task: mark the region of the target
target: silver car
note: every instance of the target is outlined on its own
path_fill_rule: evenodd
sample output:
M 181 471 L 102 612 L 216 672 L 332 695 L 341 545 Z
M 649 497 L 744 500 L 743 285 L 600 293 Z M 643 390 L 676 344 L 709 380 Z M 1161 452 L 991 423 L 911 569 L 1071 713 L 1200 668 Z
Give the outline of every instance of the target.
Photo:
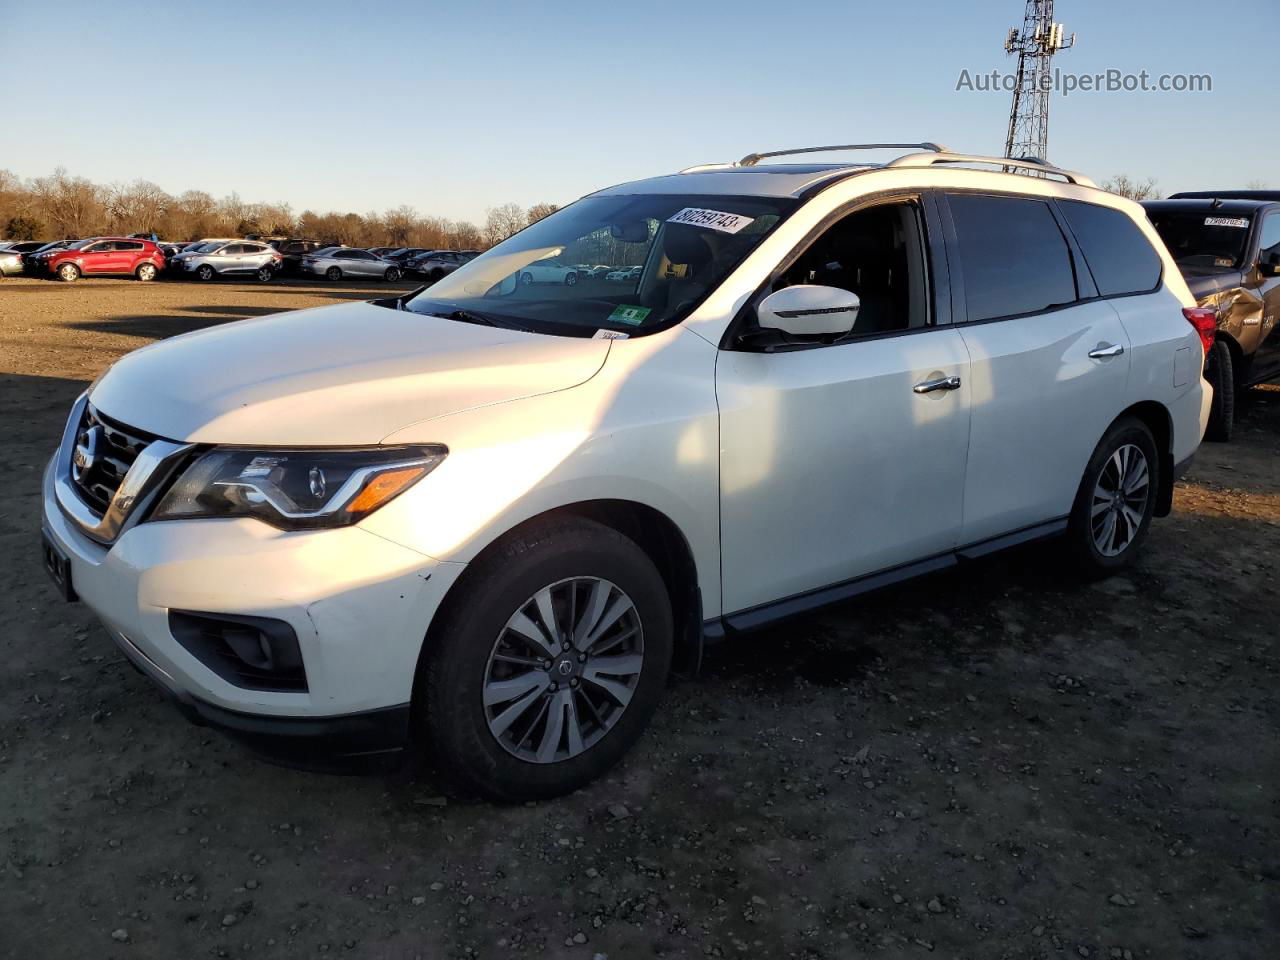
M 349 278 L 381 279 L 390 282 L 397 282 L 403 273 L 398 265 L 366 250 L 342 247 L 333 247 L 319 250 L 303 258 L 298 269 L 302 275 L 322 276 L 332 281 Z
M 193 274 L 201 280 L 212 280 L 215 276 L 254 275 L 264 282 L 274 277 L 282 259 L 278 252 L 266 244 L 254 241 L 234 240 L 214 240 L 200 243 L 183 251 L 170 261 L 171 268 L 185 275 Z
M 23 273 L 23 258 L 20 252 L 10 252 L 6 250 L 0 250 L 0 276 L 19 275 Z

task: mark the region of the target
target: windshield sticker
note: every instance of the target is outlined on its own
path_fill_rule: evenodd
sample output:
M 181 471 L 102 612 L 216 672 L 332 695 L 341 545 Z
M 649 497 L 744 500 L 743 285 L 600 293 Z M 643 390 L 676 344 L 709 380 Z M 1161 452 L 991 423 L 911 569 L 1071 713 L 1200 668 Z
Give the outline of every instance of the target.
M 700 227 L 734 235 L 753 222 L 754 218 L 715 210 L 699 208 L 684 208 L 669 218 L 667 222 Z
M 597 329 L 592 338 L 595 339 L 624 340 L 629 338 L 629 334 L 619 331 L 603 329 Z
M 1217 257 L 1219 258 L 1215 258 L 1215 266 L 1226 267 L 1230 267 L 1234 265 L 1234 261 L 1229 258 Z
M 640 325 L 651 312 L 650 308 L 637 306 L 619 305 L 610 315 L 607 319 L 608 322 L 630 325 Z
M 1205 226 L 1217 226 L 1241 228 L 1248 228 L 1250 221 L 1246 218 L 1208 217 L 1205 220 Z

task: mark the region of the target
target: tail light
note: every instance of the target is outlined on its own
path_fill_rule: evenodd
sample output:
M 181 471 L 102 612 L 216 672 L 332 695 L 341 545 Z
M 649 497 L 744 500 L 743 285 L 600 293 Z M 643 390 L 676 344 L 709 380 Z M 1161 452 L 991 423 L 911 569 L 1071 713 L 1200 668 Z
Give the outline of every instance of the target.
M 1183 313 L 1186 318 L 1196 330 L 1200 337 L 1204 351 L 1206 355 L 1213 346 L 1217 327 L 1217 314 L 1215 309 L 1204 307 L 1195 307 L 1193 308 L 1183 308 Z

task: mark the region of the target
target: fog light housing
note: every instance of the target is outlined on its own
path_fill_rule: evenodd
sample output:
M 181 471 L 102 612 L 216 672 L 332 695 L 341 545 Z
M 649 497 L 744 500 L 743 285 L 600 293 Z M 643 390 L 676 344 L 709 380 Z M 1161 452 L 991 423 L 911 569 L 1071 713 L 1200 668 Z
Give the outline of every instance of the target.
M 284 692 L 307 692 L 308 686 L 296 633 L 287 622 L 271 618 L 172 610 L 169 614 L 170 632 L 180 645 L 221 678 L 242 689 Z

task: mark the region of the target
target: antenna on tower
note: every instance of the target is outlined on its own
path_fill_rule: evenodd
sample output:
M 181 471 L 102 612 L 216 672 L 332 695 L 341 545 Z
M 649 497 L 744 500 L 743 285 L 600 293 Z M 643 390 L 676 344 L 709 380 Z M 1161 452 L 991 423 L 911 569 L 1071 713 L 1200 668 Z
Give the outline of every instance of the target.
M 1056 51 L 1074 46 L 1075 34 L 1065 37 L 1062 24 L 1054 22 L 1054 0 L 1026 0 L 1022 29 L 1012 27 L 1005 42 L 1006 53 L 1019 55 L 1004 155 L 1011 158 L 1035 158 L 1047 162 L 1049 106 L 1052 87 L 1052 57 Z

